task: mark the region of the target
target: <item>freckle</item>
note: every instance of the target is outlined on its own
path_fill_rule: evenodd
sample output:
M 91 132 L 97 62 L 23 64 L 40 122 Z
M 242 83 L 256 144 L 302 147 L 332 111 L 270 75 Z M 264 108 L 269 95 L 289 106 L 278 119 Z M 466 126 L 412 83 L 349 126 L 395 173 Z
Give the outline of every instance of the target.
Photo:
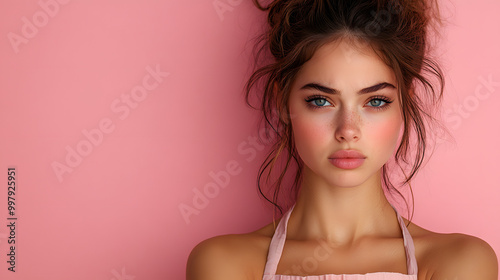
M 350 123 L 359 124 L 357 125 L 361 124 L 361 119 L 360 115 L 353 112 L 352 112 L 348 115 L 346 120 L 350 121 L 348 122 Z
M 338 123 L 343 124 L 347 124 L 350 126 L 356 126 L 358 127 L 362 125 L 363 124 L 362 119 L 360 115 L 355 113 L 356 112 L 350 112 L 344 115 L 341 115 L 341 118 Z

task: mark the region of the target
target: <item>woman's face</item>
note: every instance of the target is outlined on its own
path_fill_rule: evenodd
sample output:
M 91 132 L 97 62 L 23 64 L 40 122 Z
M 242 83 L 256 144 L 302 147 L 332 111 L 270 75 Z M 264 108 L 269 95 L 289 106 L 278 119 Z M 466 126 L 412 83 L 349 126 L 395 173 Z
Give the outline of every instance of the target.
M 379 177 L 382 166 L 393 156 L 403 124 L 396 80 L 394 73 L 375 53 L 366 43 L 357 48 L 342 40 L 327 44 L 318 49 L 312 58 L 304 64 L 298 73 L 292 86 L 288 105 L 296 148 L 305 165 L 305 171 L 317 179 L 321 179 L 330 185 L 342 187 L 350 187 L 359 185 L 375 175 Z M 339 157 L 331 154 L 340 150 L 355 150 L 362 154 L 363 160 L 331 159 Z

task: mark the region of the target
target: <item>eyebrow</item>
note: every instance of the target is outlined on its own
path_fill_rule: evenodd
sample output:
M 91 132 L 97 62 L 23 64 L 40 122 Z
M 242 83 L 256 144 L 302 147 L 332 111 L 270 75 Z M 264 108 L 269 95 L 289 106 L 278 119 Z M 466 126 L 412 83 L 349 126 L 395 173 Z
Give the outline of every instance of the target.
M 308 83 L 300 88 L 300 90 L 311 89 L 315 89 L 323 92 L 329 94 L 340 94 L 340 91 L 336 89 L 331 88 L 321 85 L 317 83 Z M 365 94 L 377 91 L 387 87 L 395 89 L 397 88 L 392 84 L 386 82 L 382 82 L 360 90 L 356 93 L 361 94 Z

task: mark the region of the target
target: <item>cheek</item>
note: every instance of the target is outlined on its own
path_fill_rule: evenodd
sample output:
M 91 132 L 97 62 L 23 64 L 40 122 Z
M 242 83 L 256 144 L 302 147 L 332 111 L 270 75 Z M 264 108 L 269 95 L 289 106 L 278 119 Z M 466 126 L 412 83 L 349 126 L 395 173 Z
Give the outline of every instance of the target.
M 294 110 L 298 113 L 293 117 L 291 121 L 295 145 L 299 154 L 302 159 L 306 160 L 306 158 L 314 157 L 316 153 L 321 153 L 322 147 L 327 147 L 332 139 L 331 131 L 329 129 L 328 123 L 326 119 L 319 118 L 313 114 L 308 114 L 302 110 Z
M 304 148 L 321 146 L 323 143 L 328 141 L 328 131 L 324 128 L 328 127 L 315 120 L 304 117 L 300 117 L 292 121 L 292 127 L 294 134 L 295 143 L 298 149 L 304 150 Z
M 391 152 L 393 151 L 398 143 L 402 122 L 399 116 L 394 116 L 383 120 L 371 126 L 369 132 L 368 131 L 370 141 L 374 146 L 375 150 L 384 151 L 384 153 L 392 154 Z

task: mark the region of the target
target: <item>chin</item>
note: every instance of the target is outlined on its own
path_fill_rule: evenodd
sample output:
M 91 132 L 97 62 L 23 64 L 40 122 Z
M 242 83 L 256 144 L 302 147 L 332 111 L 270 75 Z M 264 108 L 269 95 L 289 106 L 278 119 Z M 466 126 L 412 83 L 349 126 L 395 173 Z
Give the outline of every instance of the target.
M 331 175 L 327 177 L 329 178 L 324 178 L 325 181 L 328 185 L 337 187 L 342 188 L 351 188 L 356 187 L 362 184 L 369 179 L 369 176 L 358 173 L 352 170 L 349 170 L 350 174 L 343 174 Z

